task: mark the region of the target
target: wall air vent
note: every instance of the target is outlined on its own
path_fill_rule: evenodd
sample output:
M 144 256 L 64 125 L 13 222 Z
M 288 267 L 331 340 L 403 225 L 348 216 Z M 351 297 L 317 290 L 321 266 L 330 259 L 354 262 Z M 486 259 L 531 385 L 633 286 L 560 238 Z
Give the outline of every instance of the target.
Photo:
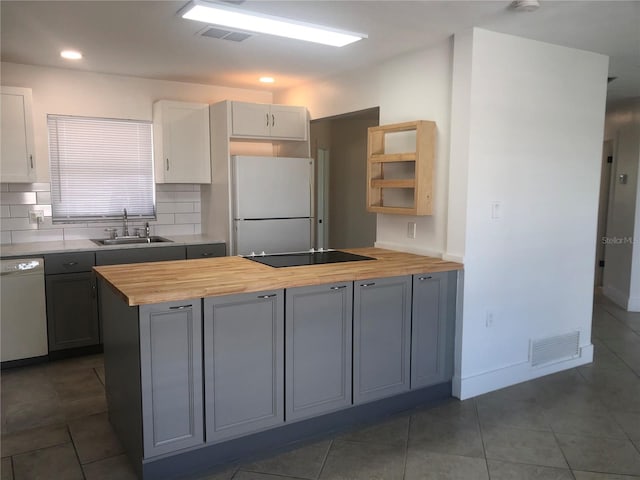
M 253 36 L 252 34 L 244 32 L 230 30 L 217 27 L 213 27 L 209 26 L 200 32 L 201 36 L 232 41 L 239 42 L 243 41 Z
M 579 355 L 579 331 L 566 334 L 541 339 L 531 340 L 530 347 L 530 358 L 532 366 L 542 366 L 578 357 Z

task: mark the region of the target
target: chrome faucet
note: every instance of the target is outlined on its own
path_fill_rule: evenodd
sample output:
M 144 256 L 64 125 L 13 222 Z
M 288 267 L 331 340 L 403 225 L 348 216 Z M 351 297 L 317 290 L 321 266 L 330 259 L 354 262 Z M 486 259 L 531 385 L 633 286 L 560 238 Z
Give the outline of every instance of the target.
M 145 237 L 148 238 L 150 237 L 150 229 L 149 222 L 146 222 L 145 225 Z
M 128 221 L 127 212 L 126 208 L 124 208 L 123 219 L 123 235 L 124 237 L 128 237 L 129 236 L 128 225 Z

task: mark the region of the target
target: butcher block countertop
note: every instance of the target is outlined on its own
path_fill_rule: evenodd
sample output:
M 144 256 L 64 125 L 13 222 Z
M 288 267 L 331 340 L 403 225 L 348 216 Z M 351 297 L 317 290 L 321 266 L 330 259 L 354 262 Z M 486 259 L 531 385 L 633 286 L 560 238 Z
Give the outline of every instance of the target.
M 463 268 L 462 264 L 436 258 L 376 248 L 341 249 L 340 250 L 375 258 L 375 261 L 362 261 L 278 268 L 268 266 L 240 257 L 226 257 L 93 267 L 97 274 L 115 289 L 129 305 L 133 306 L 232 294 L 245 293 L 338 282 L 363 280 L 375 278 L 459 270 Z

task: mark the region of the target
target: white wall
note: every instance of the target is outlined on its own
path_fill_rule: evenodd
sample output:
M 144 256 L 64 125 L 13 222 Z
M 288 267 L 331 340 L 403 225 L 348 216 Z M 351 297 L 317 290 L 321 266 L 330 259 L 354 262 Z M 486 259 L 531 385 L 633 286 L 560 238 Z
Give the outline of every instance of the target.
M 471 69 L 457 68 L 453 103 L 468 106 L 454 111 L 452 139 L 468 137 L 468 147 L 457 152 L 457 170 L 468 169 L 468 175 L 451 175 L 452 192 L 456 190 L 458 181 L 466 182 L 466 215 L 458 211 L 458 223 L 452 226 L 458 236 L 464 230 L 465 277 L 463 299 L 463 328 L 458 331 L 462 357 L 453 383 L 458 395 L 465 398 L 591 361 L 592 357 L 591 326 L 595 245 L 608 61 L 605 56 L 478 29 L 456 43 L 456 58 L 471 58 Z M 577 331 L 580 333 L 581 357 L 544 367 L 532 368 L 529 361 L 530 341 Z M 491 219 L 493 202 L 500 202 L 500 219 Z M 466 216 L 466 224 L 461 231 L 459 220 Z M 487 326 L 487 316 L 491 314 L 492 326 Z
M 640 156 L 640 97 L 636 99 L 612 106 L 607 113 L 605 139 L 614 141 L 614 160 L 607 226 L 605 252 L 605 265 L 603 281 L 603 293 L 628 311 L 640 311 L 640 185 L 639 178 Z M 618 175 L 627 174 L 627 183 L 623 184 L 618 181 Z
M 452 53 L 452 42 L 448 40 L 430 49 L 398 57 L 369 69 L 350 72 L 341 76 L 275 94 L 274 101 L 280 103 L 306 105 L 309 110 L 312 120 L 380 106 L 380 124 L 385 124 L 422 119 L 434 121 L 438 124 L 434 182 L 434 215 L 418 217 L 377 214 L 377 246 L 393 248 L 438 256 L 445 252 L 447 220 L 448 172 Z M 407 224 L 410 220 L 417 223 L 417 234 L 415 239 L 407 238 Z
M 152 120 L 152 103 L 158 99 L 211 103 L 227 99 L 272 103 L 272 93 L 216 86 L 164 81 L 9 63 L 3 62 L 1 66 L 0 81 L 3 86 L 27 87 L 32 89 L 33 99 L 33 117 L 37 182 L 33 184 L 4 184 L 0 186 L 2 207 L 1 234 L 0 243 L 12 243 L 102 237 L 104 228 L 111 225 L 93 223 L 52 225 L 50 199 L 48 151 L 47 114 L 59 114 L 143 120 Z M 151 223 L 153 235 L 199 234 L 201 230 L 200 185 L 165 185 L 157 185 L 156 191 L 158 216 L 156 221 Z M 36 207 L 45 211 L 45 222 L 40 225 L 28 224 L 28 209 Z

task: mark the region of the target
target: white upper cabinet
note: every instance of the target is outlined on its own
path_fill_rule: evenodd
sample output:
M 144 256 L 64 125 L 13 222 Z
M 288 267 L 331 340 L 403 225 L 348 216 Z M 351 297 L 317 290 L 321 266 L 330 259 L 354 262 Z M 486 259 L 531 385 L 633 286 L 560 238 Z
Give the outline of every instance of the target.
M 297 106 L 260 104 L 241 102 L 232 102 L 232 136 L 236 137 L 282 139 L 307 141 L 308 121 L 306 108 Z
M 0 181 L 4 183 L 15 182 L 27 183 L 35 181 L 35 162 L 32 117 L 32 90 L 27 88 L 9 87 L 0 87 L 1 97 L 0 130 L 1 134 Z
M 156 183 L 183 183 L 206 184 L 211 183 L 211 171 L 209 129 L 209 111 L 208 104 L 194 103 L 161 100 L 154 103 L 153 112 L 154 153 Z

